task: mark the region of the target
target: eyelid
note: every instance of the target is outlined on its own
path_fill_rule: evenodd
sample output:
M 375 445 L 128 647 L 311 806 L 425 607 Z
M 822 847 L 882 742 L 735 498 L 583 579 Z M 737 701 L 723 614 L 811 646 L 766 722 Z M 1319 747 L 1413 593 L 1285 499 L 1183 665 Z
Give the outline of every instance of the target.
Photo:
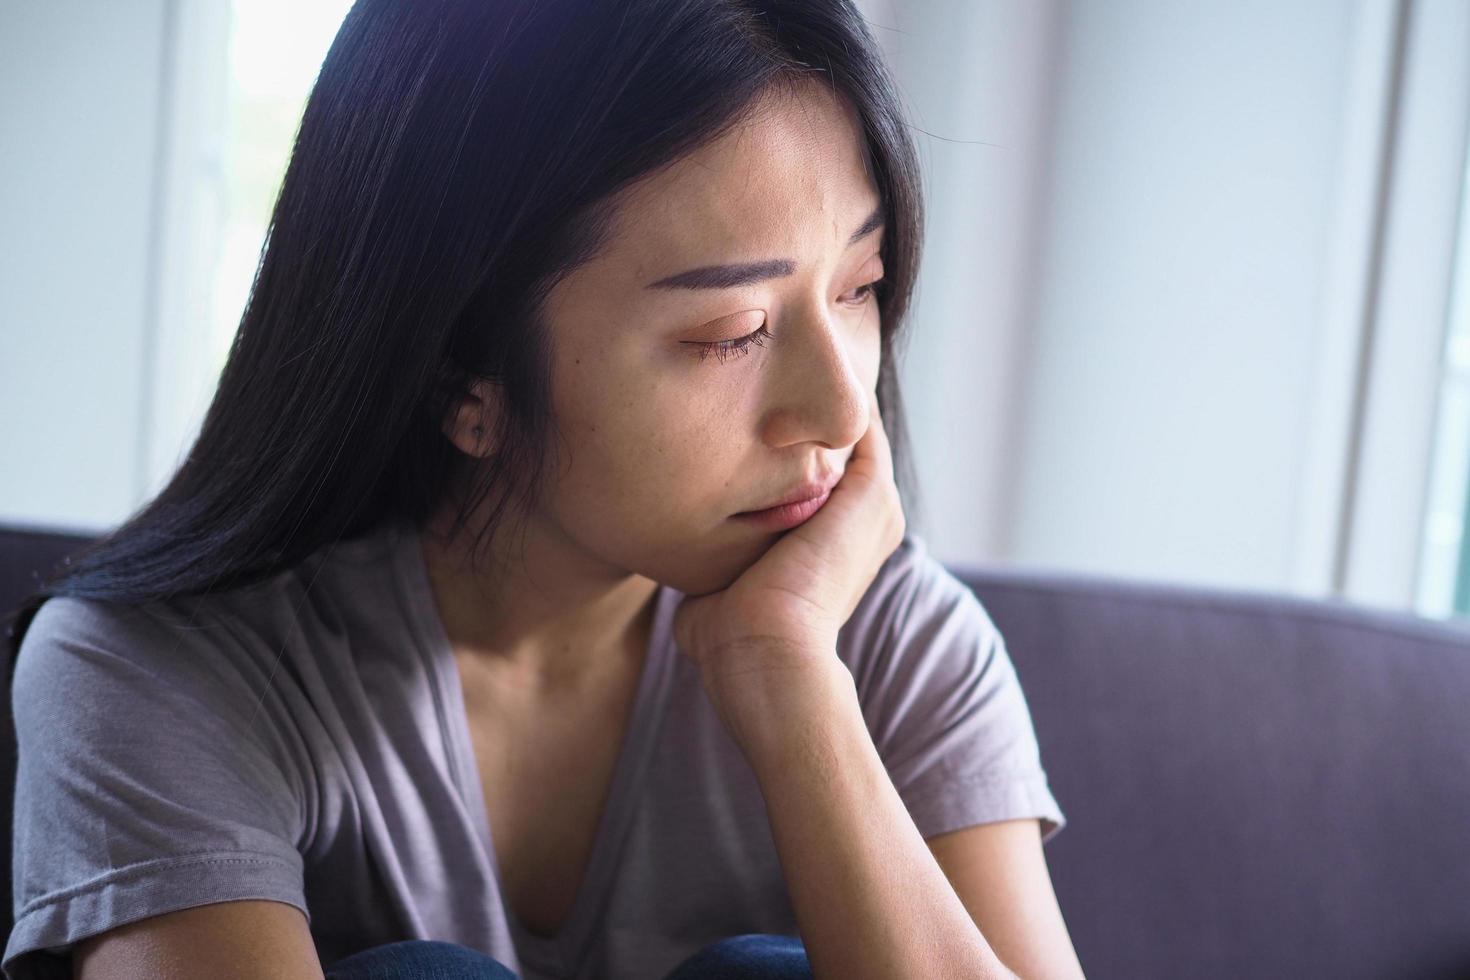
M 742 322 L 737 318 L 755 316 L 760 320 L 751 320 L 749 324 L 741 328 L 740 332 L 743 334 L 755 329 L 763 322 L 766 316 L 766 311 L 759 309 L 750 309 L 721 317 L 705 325 L 704 329 L 711 329 L 718 325 L 730 323 L 729 329 L 734 330 L 736 324 Z
M 763 325 L 767 316 L 766 311 L 758 308 L 753 308 L 725 315 L 707 323 L 700 328 L 702 332 L 712 330 L 718 326 L 729 323 L 730 327 L 717 332 L 731 334 L 726 340 L 734 340 L 744 336 Z M 885 280 L 886 272 L 880 261 L 875 269 L 870 269 L 869 265 L 864 265 L 864 273 L 850 289 L 844 291 L 841 295 L 846 296 L 853 291 L 870 286 L 878 287 Z M 759 317 L 759 320 L 752 319 L 749 323 L 741 323 L 740 317 Z M 685 343 L 699 344 L 704 341 L 685 341 Z M 876 252 L 873 258 L 878 260 L 879 256 Z M 717 340 L 712 343 L 718 343 L 723 341 Z
M 886 270 L 880 262 L 875 266 L 865 266 L 862 274 L 852 289 L 860 289 L 870 285 L 876 286 L 886 280 Z
M 723 340 L 711 341 L 680 341 L 685 345 L 693 348 L 698 352 L 701 363 L 713 352 L 723 365 L 727 357 L 747 357 L 751 347 L 765 347 L 764 339 L 773 336 L 767 329 L 763 311 L 751 310 L 723 317 L 719 322 L 748 313 L 762 313 L 763 319 L 753 332 Z M 863 294 L 855 306 L 866 310 L 870 304 L 879 298 L 879 292 L 886 280 L 880 271 L 876 278 L 868 279 L 852 290 Z

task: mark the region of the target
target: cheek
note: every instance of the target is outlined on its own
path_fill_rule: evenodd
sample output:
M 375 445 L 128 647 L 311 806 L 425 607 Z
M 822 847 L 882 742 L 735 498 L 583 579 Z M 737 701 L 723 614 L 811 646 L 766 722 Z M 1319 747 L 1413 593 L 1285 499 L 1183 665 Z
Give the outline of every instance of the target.
M 856 362 L 865 380 L 871 380 L 875 386 L 881 361 L 882 347 L 881 319 L 875 305 L 864 318 L 855 342 Z
M 701 468 L 710 448 L 709 419 L 719 417 L 644 379 L 595 390 L 585 386 L 576 396 L 566 399 L 558 423 L 562 452 L 564 481 L 578 494 L 605 498 L 607 505 L 621 507 L 625 502 L 650 501 L 679 493 L 680 485 Z
M 650 391 L 646 398 L 618 406 L 616 419 L 606 415 L 576 457 L 575 478 L 570 487 L 581 507 L 617 521 L 625 532 L 644 538 L 707 534 L 743 501 L 748 489 L 740 484 L 737 474 L 750 455 L 743 417 L 706 397 L 692 398 L 684 393 Z
M 666 520 L 685 515 L 696 521 L 710 509 L 722 512 L 732 491 L 740 493 L 735 476 L 741 461 L 749 459 L 752 421 L 759 409 L 761 390 L 751 363 L 703 364 L 685 351 L 646 346 L 606 344 L 601 351 L 583 351 L 561 359 L 556 378 L 555 413 L 561 438 L 562 482 L 570 504 L 623 514 L 662 510 Z

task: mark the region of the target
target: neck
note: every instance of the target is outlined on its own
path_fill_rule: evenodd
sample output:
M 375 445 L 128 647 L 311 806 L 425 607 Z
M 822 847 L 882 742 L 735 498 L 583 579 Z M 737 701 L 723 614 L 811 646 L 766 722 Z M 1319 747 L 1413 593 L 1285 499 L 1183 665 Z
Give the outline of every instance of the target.
M 658 582 L 606 565 L 532 523 L 527 528 L 524 550 L 517 548 L 514 558 L 491 543 L 484 558 L 476 563 L 471 555 L 475 534 L 467 531 L 450 542 L 433 523 L 419 532 L 419 543 L 438 610 L 452 649 L 462 665 L 475 671 L 496 673 L 535 693 L 563 693 L 581 689 L 642 662 L 652 629 Z

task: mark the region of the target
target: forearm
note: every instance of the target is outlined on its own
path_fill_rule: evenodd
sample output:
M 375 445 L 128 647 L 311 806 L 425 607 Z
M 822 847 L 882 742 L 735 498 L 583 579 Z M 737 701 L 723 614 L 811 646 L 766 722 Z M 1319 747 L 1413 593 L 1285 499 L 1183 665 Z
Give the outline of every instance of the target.
M 865 726 L 851 673 L 834 655 L 835 671 L 798 675 L 792 683 L 774 684 L 746 707 L 737 736 L 760 784 L 784 876 L 815 977 L 819 980 L 929 980 L 933 978 L 1015 980 L 1015 976 L 997 957 L 946 878 L 899 797 Z

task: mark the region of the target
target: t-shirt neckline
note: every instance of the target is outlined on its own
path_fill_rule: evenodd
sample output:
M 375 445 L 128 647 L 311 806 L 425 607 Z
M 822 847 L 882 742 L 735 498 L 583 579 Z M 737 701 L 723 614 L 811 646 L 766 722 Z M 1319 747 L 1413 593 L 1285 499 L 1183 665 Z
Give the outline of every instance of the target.
M 623 849 L 667 706 L 677 652 L 672 645 L 672 617 L 676 603 L 675 590 L 661 584 L 656 591 L 654 619 L 629 721 L 583 877 L 565 921 L 555 935 L 546 938 L 529 932 L 510 906 L 504 887 L 469 732 L 458 670 L 433 595 L 417 527 L 406 521 L 395 521 L 389 527 L 396 570 L 408 602 L 408 613 L 421 652 L 429 664 L 441 729 L 459 793 L 476 828 L 520 959 L 544 971 L 567 974 L 577 969 L 593 936 L 591 930 L 603 914 L 610 884 Z

